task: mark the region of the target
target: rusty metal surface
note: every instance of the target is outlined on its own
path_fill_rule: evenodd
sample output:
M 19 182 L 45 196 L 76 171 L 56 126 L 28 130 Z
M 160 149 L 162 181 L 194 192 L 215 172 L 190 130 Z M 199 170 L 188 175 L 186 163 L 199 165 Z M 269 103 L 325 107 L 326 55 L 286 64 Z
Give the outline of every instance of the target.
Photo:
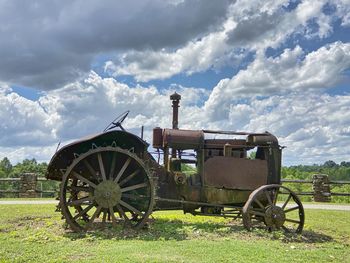
M 248 198 L 251 192 L 251 190 L 239 190 L 225 189 L 213 187 L 204 187 L 203 190 L 205 196 L 206 202 L 210 203 L 229 204 L 234 204 L 236 205 L 240 204 L 244 204 Z
M 162 148 L 163 146 L 163 129 L 162 129 L 158 127 L 157 127 L 153 129 L 153 144 L 152 142 L 153 148 Z
M 196 130 L 191 130 L 169 129 L 164 129 L 163 136 L 163 146 L 166 147 L 170 147 L 178 149 L 178 150 L 195 149 L 201 148 L 203 146 L 204 138 L 204 134 L 202 131 Z
M 266 135 L 270 134 L 268 132 L 262 133 L 243 132 L 231 131 L 226 131 L 210 130 L 201 130 L 205 133 L 218 134 L 235 135 Z
M 172 128 L 174 129 L 178 129 L 178 113 L 179 103 L 181 99 L 181 96 L 175 92 L 175 93 L 170 96 L 170 100 L 172 100 L 173 115 L 172 124 Z M 177 157 L 177 153 L 175 148 L 174 149 L 173 147 L 171 155 L 173 159 Z
M 245 148 L 246 146 L 246 140 L 242 139 L 206 139 L 204 144 L 204 148 L 207 149 L 216 149 L 218 148 L 223 149 L 223 148 L 225 144 L 229 144 L 235 147 L 236 148 Z
M 248 144 L 259 145 L 278 145 L 278 141 L 276 137 L 273 135 L 269 133 L 265 133 L 267 134 L 259 135 L 255 134 L 251 134 L 247 136 L 247 142 Z
M 181 99 L 181 95 L 180 95 L 175 92 L 175 93 L 170 96 L 170 100 L 172 100 L 173 115 L 172 126 L 173 129 L 178 129 L 178 113 L 179 103 Z
M 205 185 L 210 186 L 221 188 L 237 189 L 246 190 L 253 190 L 262 185 L 266 184 L 268 172 L 267 161 L 263 160 L 253 160 L 241 158 L 226 157 L 220 156 L 216 156 L 209 159 L 204 163 L 204 181 Z
M 147 143 L 137 136 L 129 132 L 116 130 L 112 130 L 104 133 L 88 136 L 67 145 L 58 150 L 52 158 L 49 163 L 46 175 L 46 178 L 54 180 L 62 180 L 62 170 L 67 169 L 68 167 L 77 156 L 90 150 L 90 149 L 102 146 L 112 146 L 110 145 L 118 146 L 125 149 L 132 149 L 136 154 L 141 154 L 147 149 L 148 145 Z

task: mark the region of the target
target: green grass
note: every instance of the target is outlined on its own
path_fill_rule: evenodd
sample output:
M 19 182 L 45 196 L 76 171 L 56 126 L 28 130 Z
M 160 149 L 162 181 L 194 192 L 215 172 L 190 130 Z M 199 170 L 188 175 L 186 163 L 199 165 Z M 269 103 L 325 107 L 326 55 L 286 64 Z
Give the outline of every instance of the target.
M 0 205 L 0 262 L 48 262 L 77 261 L 81 260 L 95 262 L 234 262 L 350 262 L 350 212 L 336 211 L 306 210 L 306 219 L 305 230 L 302 235 L 286 235 L 281 232 L 268 233 L 262 230 L 255 230 L 249 233 L 243 228 L 240 220 L 232 221 L 223 218 L 186 215 L 179 211 L 163 212 L 155 212 L 149 228 L 138 231 L 120 229 L 116 230 L 110 229 L 84 234 L 77 234 L 65 229 L 59 213 L 53 213 L 55 205 Z
M 4 198 L 0 198 L 0 201 L 41 201 L 41 200 L 45 201 L 56 200 L 56 198 L 50 197 L 46 197 L 40 198 L 42 197 L 32 198 L 15 198 L 11 197 L 7 198 L 8 197 Z

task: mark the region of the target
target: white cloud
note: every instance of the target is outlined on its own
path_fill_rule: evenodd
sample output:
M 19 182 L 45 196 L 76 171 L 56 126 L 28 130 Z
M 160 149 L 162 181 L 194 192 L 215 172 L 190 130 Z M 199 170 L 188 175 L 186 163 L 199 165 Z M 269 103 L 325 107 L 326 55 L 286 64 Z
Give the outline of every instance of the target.
M 92 71 L 85 80 L 72 83 L 62 88 L 47 92 L 36 101 L 26 99 L 6 88 L 6 92 L 0 93 L 0 146 L 11 146 L 15 147 L 45 145 L 56 142 L 60 140 L 65 141 L 102 131 L 108 123 L 121 113 L 127 110 L 132 111 L 125 123 L 126 128 L 138 130 L 143 124 L 147 129 L 151 129 L 157 125 L 168 126 L 171 122 L 170 117 L 171 109 L 169 96 L 175 89 L 184 95 L 182 106 L 192 111 L 187 115 L 193 115 L 199 109 L 196 105 L 208 96 L 208 92 L 202 89 L 188 88 L 175 85 L 166 90 L 159 92 L 154 86 L 146 87 L 138 86 L 130 87 L 110 78 L 102 78 Z
M 97 1 L 89 0 L 63 1 L 41 1 L 37 2 L 14 0 L 1 0 L 0 5 L 0 81 L 47 90 L 58 88 L 75 80 L 84 78 L 86 73 L 89 73 L 92 62 L 99 59 L 100 55 L 108 56 L 110 53 L 128 50 L 141 50 L 150 49 L 159 50 L 164 47 L 175 48 L 193 39 L 202 37 L 219 26 L 225 18 L 229 1 L 224 0 L 219 2 L 207 0 L 178 1 L 174 3 L 171 1 L 153 0 L 142 1 L 138 0 L 120 1 L 109 0 Z
M 68 85 L 64 88 L 48 92 L 40 98 L 38 102 L 29 101 L 14 93 L 9 93 L 0 95 L 1 106 L 0 113 L 2 124 L 8 126 L 6 132 L 1 135 L 6 137 L 8 141 L 1 140 L 0 157 L 8 156 L 13 162 L 20 161 L 25 158 L 35 158 L 48 161 L 53 154 L 59 140 L 64 144 L 72 140 L 101 131 L 115 116 L 128 109 L 132 111 L 125 122 L 125 127 L 130 131 L 139 135 L 141 125 L 145 125 L 145 138 L 151 143 L 151 131 L 155 126 L 166 127 L 171 127 L 171 103 L 169 96 L 173 90 L 171 89 L 161 92 L 154 87 L 131 87 L 108 78 L 102 78 L 92 71 L 86 80 Z M 239 101 L 231 101 L 232 96 L 228 97 L 228 107 L 224 118 L 216 119 L 210 118 L 208 110 L 202 103 L 202 98 L 208 92 L 204 90 L 177 86 L 173 86 L 182 96 L 180 107 L 180 127 L 187 129 L 200 129 L 243 130 L 256 132 L 269 131 L 277 135 L 281 144 L 288 147 L 284 152 L 284 164 L 291 164 L 321 162 L 331 159 L 338 161 L 346 160 L 350 155 L 350 150 L 347 146 L 350 142 L 350 132 L 348 128 L 350 124 L 350 95 L 333 96 L 317 93 L 300 92 L 296 94 L 275 95 L 265 98 L 252 98 Z M 5 116 L 10 116 L 8 121 Z
M 249 51 L 256 51 L 261 54 L 268 47 L 277 48 L 293 35 L 297 35 L 312 39 L 316 37 L 323 38 L 329 36 L 333 29 L 333 21 L 338 13 L 326 14 L 322 10 L 327 1 L 304 0 L 289 12 L 285 10 L 290 1 L 237 1 L 230 6 L 227 19 L 219 30 L 210 32 L 199 39 L 191 39 L 187 44 L 175 49 L 152 50 L 128 51 L 118 55 L 116 59 L 106 62 L 105 70 L 114 76 L 125 75 L 133 75 L 137 81 L 145 82 L 156 79 L 165 79 L 181 73 L 191 74 L 197 72 L 202 72 L 211 68 L 221 67 L 229 59 L 231 64 L 238 63 L 242 57 Z M 338 3 L 340 11 L 345 5 Z M 318 24 L 316 29 L 311 24 Z
M 180 127 L 190 129 L 203 129 L 269 131 L 277 134 L 286 147 L 284 160 L 288 163 L 322 162 L 329 159 L 340 161 L 350 158 L 348 147 L 350 134 L 349 95 L 333 96 L 323 94 L 326 90 L 342 82 L 350 83 L 345 77 L 350 67 L 350 43 L 334 42 L 309 53 L 300 40 L 315 41 L 332 36 L 335 23 L 347 28 L 350 24 L 350 4 L 349 0 L 259 1 L 181 1 L 107 1 L 101 2 L 77 0 L 73 4 L 69 1 L 52 1 L 39 3 L 12 1 L 0 1 L 0 144 L 0 158 L 7 155 L 12 160 L 19 161 L 25 158 L 50 159 L 58 141 L 67 142 L 85 135 L 102 131 L 108 123 L 125 110 L 131 110 L 130 116 L 125 122 L 125 127 L 138 135 L 140 127 L 144 124 L 146 139 L 150 141 L 152 128 L 156 126 L 171 127 L 171 109 L 169 95 L 175 90 L 182 95 L 180 114 Z M 111 78 L 103 78 L 91 70 L 91 62 L 97 67 L 107 60 L 106 70 L 114 76 L 131 75 L 138 81 L 166 79 L 179 74 L 187 75 L 212 69 L 219 70 L 223 65 L 235 68 L 248 54 L 256 54 L 253 61 L 231 78 L 222 79 L 213 90 L 208 90 L 172 84 L 169 88 L 161 90 L 154 86 L 136 84 L 132 87 Z M 19 95 L 12 90 L 8 83 L 23 85 L 46 90 L 37 101 L 31 101 Z M 276 52 L 284 48 L 278 56 L 266 57 L 266 51 L 269 46 Z M 310 47 L 320 46 L 321 42 Z
M 341 25 L 346 27 L 350 26 L 350 1 L 348 0 L 332 0 L 331 2 L 336 8 L 337 16 L 341 18 Z
M 346 128 L 350 126 L 350 95 L 339 96 L 335 96 L 307 93 L 298 93 L 300 94 L 278 95 L 263 99 L 253 98 L 243 103 L 231 104 L 228 119 L 222 120 L 218 122 L 222 129 L 232 129 L 254 131 L 260 132 L 267 131 L 271 132 L 279 138 L 281 145 L 288 146 L 284 151 L 284 164 L 317 163 L 321 163 L 327 160 L 331 159 L 338 162 L 349 159 L 350 154 L 350 150 L 347 146 L 350 142 L 350 130 Z
M 127 52 L 120 56 L 116 62 L 110 61 L 106 62 L 105 70 L 115 76 L 122 75 L 133 75 L 137 81 L 142 81 L 144 82 L 155 79 L 164 79 L 183 72 L 190 74 L 197 72 L 204 71 L 213 66 L 215 66 L 216 60 L 221 60 L 231 49 L 226 43 L 228 31 L 234 28 L 235 24 L 230 18 L 224 25 L 222 30 L 217 32 L 212 33 L 204 37 L 197 41 L 190 41 L 187 45 L 172 52 L 168 52 L 164 50 L 158 51 L 149 50 L 145 51 L 133 51 Z
M 0 160 L 6 157 L 10 160 L 12 164 L 17 164 L 15 163 L 21 162 L 25 159 L 31 159 L 35 158 L 38 162 L 48 162 L 50 159 L 54 154 L 57 148 L 58 144 L 58 142 L 54 144 L 46 146 L 36 146 L 6 147 L 0 147 Z
M 29 146 L 36 145 L 46 145 L 52 142 L 55 135 L 50 126 L 47 113 L 40 107 L 38 102 L 34 102 L 24 98 L 8 89 L 6 93 L 0 93 L 0 146 L 14 146 L 25 145 Z
M 298 33 L 304 33 L 308 28 L 308 22 L 322 14 L 322 10 L 321 9 L 325 2 L 326 1 L 310 1 L 306 0 L 298 4 L 296 8 L 289 11 L 285 11 L 290 1 L 261 1 L 257 3 L 254 1 L 248 1 L 243 5 L 244 9 L 241 9 L 241 1 L 236 2 L 232 8 L 235 21 L 238 25 L 229 32 L 229 42 L 234 46 L 240 46 L 256 50 L 263 50 L 269 47 L 277 48 L 282 44 L 292 35 Z
M 212 117 L 217 119 L 226 118 L 229 105 L 240 98 L 252 96 L 267 96 L 273 94 L 291 92 L 298 92 L 302 91 L 324 89 L 332 87 L 336 84 L 343 80 L 343 72 L 350 68 L 350 43 L 336 42 L 332 44 L 321 48 L 304 56 L 302 49 L 298 46 L 293 49 L 285 49 L 283 53 L 277 57 L 267 57 L 263 54 L 258 54 L 254 61 L 244 70 L 242 70 L 231 79 L 225 79 L 220 81 L 213 91 L 205 105 L 207 111 Z
M 208 0 L 168 1 L 153 0 L 143 1 L 81 1 L 48 1 L 37 3 L 9 0 L 0 2 L 0 57 L 0 81 L 47 90 L 59 88 L 68 83 L 85 78 L 91 69 L 91 63 L 98 64 L 109 60 L 106 67 L 112 75 L 132 75 L 139 81 L 169 78 L 177 74 L 191 74 L 213 68 L 219 69 L 222 65 L 238 63 L 247 52 L 263 50 L 269 47 L 279 47 L 292 36 L 315 38 L 316 36 L 322 38 L 329 36 L 333 29 L 333 24 L 336 19 L 342 19 L 342 26 L 348 26 L 350 5 L 348 0 L 303 0 L 293 9 L 287 7 L 296 3 L 288 0 L 272 1 L 212 1 Z M 327 4 L 335 7 L 335 12 L 326 13 L 322 10 Z M 311 24 L 317 24 L 318 28 L 314 28 Z

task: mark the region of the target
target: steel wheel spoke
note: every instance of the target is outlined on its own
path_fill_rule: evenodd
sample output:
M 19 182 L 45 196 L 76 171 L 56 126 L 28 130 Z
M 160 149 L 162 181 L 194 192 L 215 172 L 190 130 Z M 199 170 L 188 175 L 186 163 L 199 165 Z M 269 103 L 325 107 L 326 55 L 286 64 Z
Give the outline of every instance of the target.
M 271 201 L 273 201 L 273 205 L 275 206 L 277 201 L 279 190 L 280 189 L 275 189 L 273 196 L 273 200 Z
M 131 161 L 131 160 L 130 156 L 126 161 L 116 177 L 114 181 L 117 182 L 118 182 L 122 175 L 124 173 L 128 166 Z
M 285 221 L 293 223 L 299 224 L 302 222 L 295 220 L 291 219 L 287 219 L 286 217 Z
M 74 171 L 72 171 L 72 175 L 81 181 L 84 182 L 94 188 L 98 187 L 92 182 L 86 178 Z
M 91 209 L 94 205 L 95 204 L 91 204 L 85 208 L 78 213 L 78 214 L 73 217 L 74 220 L 78 219 L 79 217 L 85 214 L 90 210 L 91 210 Z
M 87 225 L 86 226 L 87 231 L 92 226 L 93 222 L 97 216 L 100 212 L 102 208 L 103 207 L 99 206 L 96 208 L 96 210 L 90 219 Z
M 86 197 L 79 199 L 67 202 L 68 207 L 69 206 L 73 206 L 80 205 L 87 201 L 93 201 L 94 199 L 94 197 L 87 196 L 89 197 Z
M 112 161 L 109 175 L 109 179 L 113 179 L 114 172 L 116 163 L 116 153 L 114 152 L 112 156 Z
M 150 196 L 142 195 L 138 195 L 132 194 L 122 193 L 122 197 L 133 199 L 142 198 L 147 198 Z
M 287 213 L 300 208 L 298 207 L 300 206 L 297 206 L 284 210 L 285 213 Z
M 138 172 L 139 174 L 139 170 L 137 170 L 135 171 L 127 177 L 120 182 L 119 185 L 121 186 L 123 185 L 133 178 Z
M 288 197 L 282 206 L 281 208 L 284 210 L 290 200 L 292 196 L 290 193 Z
M 110 206 L 109 208 L 110 216 L 111 214 L 112 224 L 115 228 L 117 224 L 117 221 L 114 213 L 113 206 Z
M 119 215 L 120 213 L 121 218 L 124 217 L 124 218 L 126 222 L 127 223 L 131 223 L 128 221 L 130 221 L 128 217 L 126 216 L 125 212 L 119 204 L 116 205 Z
M 72 190 L 76 192 L 92 192 L 91 188 L 87 187 L 79 186 L 67 186 L 68 191 L 69 190 Z
M 141 216 L 143 216 L 143 213 L 132 206 L 121 200 L 120 199 L 120 204 L 131 211 Z
M 255 201 L 259 206 L 261 208 L 264 210 L 265 208 L 261 202 L 257 199 L 254 199 L 254 203 Z
M 107 216 L 107 212 L 105 210 L 103 213 L 102 224 L 105 225 Z
M 255 210 L 252 210 L 249 212 L 255 215 L 263 216 L 264 218 L 265 215 L 266 214 Z
M 96 175 L 96 171 L 94 169 L 86 159 L 84 159 L 83 162 L 84 164 L 87 168 L 92 176 L 98 179 Z
M 286 233 L 290 233 L 290 230 L 286 227 L 283 225 L 281 227 Z
M 271 198 L 271 197 L 268 191 L 264 191 L 265 194 L 270 205 L 273 205 Z
M 104 167 L 101 153 L 98 153 L 97 155 L 99 164 L 100 172 L 101 172 L 102 180 L 104 181 L 108 180 L 106 178 L 106 175 Z
M 121 190 L 122 193 L 128 191 L 135 190 L 141 188 L 147 187 L 149 185 L 146 183 L 140 183 L 142 184 L 138 184 L 131 186 L 123 188 Z

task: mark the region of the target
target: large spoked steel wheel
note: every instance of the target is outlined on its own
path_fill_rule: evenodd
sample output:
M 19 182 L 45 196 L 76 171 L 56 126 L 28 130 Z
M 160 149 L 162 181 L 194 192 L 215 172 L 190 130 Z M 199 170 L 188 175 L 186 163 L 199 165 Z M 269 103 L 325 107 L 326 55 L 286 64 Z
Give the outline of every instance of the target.
M 250 230 L 254 227 L 257 227 L 263 223 L 269 231 L 278 229 L 282 229 L 287 232 L 301 233 L 304 225 L 304 219 L 305 219 L 303 206 L 300 200 L 294 192 L 284 186 L 278 185 L 264 185 L 252 192 L 242 210 L 243 218 L 243 223 L 246 229 Z
M 64 174 L 60 194 L 60 202 L 63 215 L 71 228 L 75 231 L 85 231 L 101 227 L 105 227 L 109 224 L 115 226 L 119 224 L 138 228 L 144 225 L 152 211 L 154 203 L 154 185 L 149 173 L 142 160 L 132 153 L 126 150 L 116 147 L 101 147 L 89 151 L 76 158 Z

